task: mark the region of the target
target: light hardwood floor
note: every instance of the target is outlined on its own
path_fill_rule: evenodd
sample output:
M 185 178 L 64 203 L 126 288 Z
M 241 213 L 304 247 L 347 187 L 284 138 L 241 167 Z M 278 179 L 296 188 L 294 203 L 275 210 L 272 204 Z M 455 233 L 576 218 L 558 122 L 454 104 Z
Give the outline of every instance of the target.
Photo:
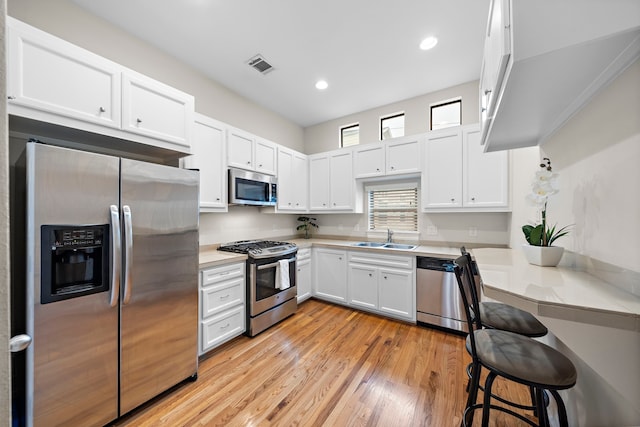
M 213 351 L 200 361 L 198 381 L 184 383 L 148 403 L 113 425 L 118 426 L 407 426 L 459 426 L 466 399 L 465 385 L 467 380 L 464 370 L 470 359 L 464 347 L 464 337 L 395 321 L 315 300 L 311 300 L 301 304 L 296 314 L 254 338 L 240 337 Z M 494 389 L 504 396 L 524 403 L 528 398 L 528 390 L 511 384 L 498 383 Z M 507 426 L 519 425 L 512 419 L 498 416 L 492 420 L 492 425 Z M 476 414 L 474 425 L 479 424 L 480 413 Z

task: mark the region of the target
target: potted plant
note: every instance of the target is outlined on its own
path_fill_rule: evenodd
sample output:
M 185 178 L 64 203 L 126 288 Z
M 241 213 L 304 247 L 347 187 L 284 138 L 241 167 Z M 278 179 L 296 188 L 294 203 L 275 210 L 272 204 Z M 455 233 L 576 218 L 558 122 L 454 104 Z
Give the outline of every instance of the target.
M 553 266 L 557 265 L 563 254 L 564 248 L 552 245 L 557 239 L 566 235 L 569 233 L 569 225 L 558 229 L 556 225 L 549 227 L 547 220 L 547 204 L 548 198 L 558 192 L 557 184 L 558 174 L 553 172 L 550 159 L 545 157 L 540 165 L 541 170 L 537 171 L 532 186 L 532 192 L 527 195 L 527 200 L 532 204 L 540 209 L 541 215 L 541 223 L 532 225 L 523 225 L 522 230 L 527 241 L 523 248 L 526 257 L 531 264 L 542 266 Z
M 312 222 L 318 220 L 315 218 L 308 217 L 304 216 L 300 216 L 297 220 L 303 223 L 297 226 L 297 230 L 301 230 L 304 229 L 305 233 L 304 239 L 308 239 L 311 237 L 310 232 L 312 228 L 319 228 L 319 226 L 314 222 Z

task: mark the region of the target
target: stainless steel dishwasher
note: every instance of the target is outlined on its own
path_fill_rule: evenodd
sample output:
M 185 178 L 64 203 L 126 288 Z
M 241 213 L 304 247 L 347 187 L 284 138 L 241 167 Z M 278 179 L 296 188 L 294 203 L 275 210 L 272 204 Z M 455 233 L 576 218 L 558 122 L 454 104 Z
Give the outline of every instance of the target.
M 417 257 L 417 320 L 419 324 L 424 324 L 456 333 L 466 333 L 468 330 L 464 316 L 465 311 L 454 272 L 454 263 L 452 259 L 425 257 Z M 474 264 L 474 275 L 477 292 L 480 296 L 480 281 Z

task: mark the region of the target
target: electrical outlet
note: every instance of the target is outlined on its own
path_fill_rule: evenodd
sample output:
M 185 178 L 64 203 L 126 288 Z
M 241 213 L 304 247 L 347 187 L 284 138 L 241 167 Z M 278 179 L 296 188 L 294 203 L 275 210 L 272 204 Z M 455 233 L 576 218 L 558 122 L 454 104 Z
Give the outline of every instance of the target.
M 469 236 L 472 237 L 476 237 L 477 235 L 477 227 L 469 227 Z
M 427 226 L 427 231 L 426 229 L 427 235 L 437 235 L 438 233 L 437 227 L 435 226 Z

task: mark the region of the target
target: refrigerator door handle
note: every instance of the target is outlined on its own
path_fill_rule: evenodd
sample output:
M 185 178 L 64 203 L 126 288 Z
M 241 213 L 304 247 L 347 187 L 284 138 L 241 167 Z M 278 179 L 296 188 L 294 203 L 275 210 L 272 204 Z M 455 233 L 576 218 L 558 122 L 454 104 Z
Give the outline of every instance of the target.
M 111 254 L 112 258 L 111 273 L 111 291 L 109 303 L 111 307 L 115 307 L 117 304 L 120 292 L 121 258 L 121 239 L 119 210 L 116 205 L 111 205 L 110 208 L 111 230 L 111 247 L 112 249 Z
M 128 205 L 122 206 L 124 222 L 125 250 L 124 281 L 124 289 L 123 304 L 128 304 L 130 300 L 131 296 L 133 282 L 131 269 L 132 263 L 133 241 L 133 233 L 131 209 Z
M 15 336 L 10 339 L 9 349 L 11 353 L 15 353 L 23 351 L 27 349 L 31 343 L 32 339 L 30 335 L 25 334 L 21 334 Z

